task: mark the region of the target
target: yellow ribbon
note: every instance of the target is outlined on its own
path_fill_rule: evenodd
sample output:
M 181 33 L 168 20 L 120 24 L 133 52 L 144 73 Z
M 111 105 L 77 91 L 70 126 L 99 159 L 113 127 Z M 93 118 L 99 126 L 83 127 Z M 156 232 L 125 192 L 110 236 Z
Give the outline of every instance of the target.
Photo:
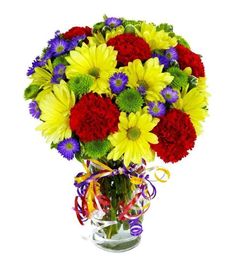
M 131 177 L 130 178 L 130 182 L 135 185 L 139 185 L 143 183 L 143 179 L 138 177 L 133 176 Z
M 97 165 L 103 169 L 109 171 L 113 172 L 112 171 L 114 170 L 112 169 L 108 166 L 102 163 L 97 160 L 93 159 L 90 159 L 89 161 Z
M 94 206 L 93 201 L 95 197 L 94 188 L 94 181 L 92 181 L 89 185 L 89 187 L 87 193 L 87 204 L 89 215 L 95 210 Z
M 164 168 L 159 167 L 158 166 L 157 171 L 161 171 L 163 172 L 163 176 L 161 177 L 159 177 L 155 171 L 154 176 L 156 179 L 156 180 L 162 183 L 163 183 L 167 182 L 170 177 L 170 173 L 169 170 L 168 170 Z
M 96 165 L 100 168 L 106 172 L 102 173 L 98 173 L 95 177 L 95 180 L 91 180 L 91 182 L 89 182 L 89 186 L 86 195 L 87 204 L 89 215 L 95 210 L 94 204 L 95 194 L 95 190 L 97 195 L 100 194 L 100 189 L 98 183 L 95 181 L 98 179 L 107 176 L 108 176 L 114 171 L 110 167 L 102 163 L 97 160 L 91 159 L 90 162 Z M 156 180 L 163 183 L 167 181 L 170 177 L 170 173 L 167 169 L 159 167 L 157 167 L 154 176 Z M 78 183 L 82 183 L 83 182 L 91 176 L 90 170 L 89 170 L 88 166 L 84 163 L 83 162 L 83 166 L 85 170 L 85 174 L 79 177 L 75 177 L 75 181 Z M 143 178 L 136 177 L 131 175 L 130 179 L 130 183 L 131 181 L 133 187 L 131 188 L 134 190 L 136 189 L 135 185 L 139 185 L 143 183 Z M 145 210 L 149 208 L 150 202 L 149 202 L 143 206 L 144 211 Z M 162 177 L 159 177 L 157 174 L 158 171 L 164 172 L 163 173 Z

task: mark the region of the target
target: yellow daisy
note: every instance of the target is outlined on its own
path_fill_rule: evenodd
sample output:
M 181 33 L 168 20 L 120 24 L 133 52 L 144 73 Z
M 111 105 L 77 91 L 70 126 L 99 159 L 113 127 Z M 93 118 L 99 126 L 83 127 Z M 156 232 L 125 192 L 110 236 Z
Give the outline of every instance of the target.
M 48 61 L 44 68 L 38 67 L 35 68 L 35 72 L 32 74 L 30 78 L 33 80 L 32 83 L 40 86 L 40 88 L 46 89 L 50 89 L 51 90 L 53 86 L 52 82 L 51 84 L 51 79 L 53 71 L 53 66 L 50 59 Z
M 112 159 L 117 160 L 123 156 L 125 165 L 128 166 L 131 162 L 135 163 L 140 164 L 142 159 L 143 158 L 149 161 L 153 160 L 154 154 L 150 147 L 150 143 L 155 145 L 158 141 L 157 136 L 150 131 L 157 125 L 159 120 L 146 113 L 136 112 L 138 113 L 130 113 L 127 117 L 127 113 L 121 112 L 119 119 L 118 132 L 111 135 L 108 138 L 114 148 L 108 155 L 108 160 Z
M 115 36 L 123 34 L 125 30 L 125 29 L 122 25 L 115 28 L 114 28 L 110 31 L 108 30 L 105 35 L 105 38 L 101 32 L 94 33 L 93 36 L 88 37 L 89 43 L 90 46 L 95 45 L 99 45 L 105 43 L 110 39 L 115 37 Z
M 138 59 L 134 60 L 133 62 L 129 62 L 127 67 L 123 67 L 124 72 L 128 75 L 128 79 L 129 79 L 128 85 L 133 88 L 137 88 L 141 86 L 145 88 L 146 92 L 146 99 L 149 101 L 157 101 L 159 100 L 164 101 L 163 97 L 160 94 L 161 90 L 169 84 L 170 84 L 174 77 L 171 74 L 167 72 L 162 72 L 163 69 L 163 65 L 160 65 L 157 57 L 155 58 L 151 58 L 143 65 L 141 61 Z
M 199 77 L 197 86 L 185 94 L 183 93 L 179 94 L 179 98 L 176 103 L 173 104 L 174 107 L 183 111 L 189 115 L 192 122 L 198 136 L 201 133 L 202 129 L 202 121 L 204 121 L 208 114 L 207 108 L 208 102 L 208 98 L 209 94 L 206 90 L 206 78 L 204 77 Z
M 141 27 L 140 31 L 137 31 L 137 33 L 140 37 L 144 38 L 146 42 L 150 45 L 151 50 L 160 49 L 168 49 L 177 45 L 177 40 L 175 37 L 171 37 L 170 38 L 169 33 L 165 32 L 164 30 L 156 31 L 156 27 L 154 24 L 150 23 L 143 22 L 141 25 Z
M 39 107 L 41 111 L 40 119 L 44 122 L 36 128 L 41 131 L 42 131 L 42 135 L 47 138 L 47 142 L 57 143 L 67 138 L 71 137 L 72 133 L 69 124 L 70 109 L 74 106 L 75 102 L 75 96 L 73 92 L 70 92 L 65 81 L 62 80 L 59 85 L 54 85 L 52 91 L 46 95 L 44 95 L 42 99 L 40 99 L 39 103 Z
M 116 59 L 117 53 L 110 45 L 108 48 L 106 44 L 102 44 L 98 46 L 89 46 L 84 43 L 82 47 L 78 47 L 73 51 L 70 52 L 70 56 L 66 58 L 66 59 L 70 65 L 67 66 L 66 72 L 67 78 L 71 79 L 75 77 L 79 74 L 87 74 L 93 77 L 94 81 L 93 85 L 91 87 L 91 91 L 95 92 L 99 94 L 109 94 L 110 90 L 108 80 L 110 76 L 114 71 L 117 63 Z

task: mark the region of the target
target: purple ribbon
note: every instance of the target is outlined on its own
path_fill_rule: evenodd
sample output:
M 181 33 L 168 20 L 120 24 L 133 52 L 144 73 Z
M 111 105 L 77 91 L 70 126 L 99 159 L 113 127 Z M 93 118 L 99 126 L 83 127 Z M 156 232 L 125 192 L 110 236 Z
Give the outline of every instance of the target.
M 140 223 L 139 218 L 132 220 L 130 220 L 128 221 L 130 226 L 130 234 L 133 236 L 137 236 L 141 235 L 142 231 L 143 233 L 143 228 L 141 222 Z

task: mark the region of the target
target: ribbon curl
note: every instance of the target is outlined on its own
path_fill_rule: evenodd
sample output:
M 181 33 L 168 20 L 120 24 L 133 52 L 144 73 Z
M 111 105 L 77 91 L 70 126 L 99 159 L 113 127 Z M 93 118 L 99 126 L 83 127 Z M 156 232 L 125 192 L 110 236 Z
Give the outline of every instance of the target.
M 151 177 L 147 173 L 154 171 L 154 176 L 157 181 L 161 182 L 165 182 L 169 179 L 170 175 L 169 171 L 163 168 L 146 168 L 146 163 L 144 160 L 142 165 L 132 164 L 127 168 L 124 166 L 117 169 L 112 169 L 108 166 L 96 160 L 88 160 L 83 164 L 85 171 L 80 173 L 76 176 L 74 185 L 77 187 L 77 195 L 75 198 L 74 209 L 76 213 L 79 223 L 83 225 L 85 221 L 92 218 L 93 213 L 99 213 L 100 219 L 109 211 L 111 207 L 110 199 L 100 192 L 100 185 L 98 182 L 99 179 L 106 177 L 118 175 L 123 175 L 127 176 L 132 184 L 132 190 L 133 198 L 127 203 L 123 202 L 119 202 L 119 213 L 117 217 L 118 220 L 123 221 L 128 220 L 130 227 L 130 233 L 136 236 L 141 234 L 143 229 L 139 218 L 147 211 L 150 206 L 150 201 L 155 197 L 157 192 L 155 187 L 149 177 Z M 89 169 L 91 166 L 95 168 L 97 172 L 91 173 Z M 160 177 L 157 172 L 161 172 L 164 174 Z

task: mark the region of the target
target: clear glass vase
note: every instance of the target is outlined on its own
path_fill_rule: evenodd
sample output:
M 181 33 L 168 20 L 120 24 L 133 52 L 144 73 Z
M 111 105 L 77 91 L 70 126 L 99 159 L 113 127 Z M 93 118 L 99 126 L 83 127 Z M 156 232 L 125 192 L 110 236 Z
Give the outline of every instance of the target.
M 75 209 L 78 219 L 81 224 L 90 219 L 92 227 L 90 237 L 96 246 L 105 250 L 113 252 L 121 252 L 129 250 L 135 247 L 139 244 L 141 239 L 143 215 L 149 207 L 150 203 L 150 198 L 155 195 L 155 190 L 151 193 L 148 189 L 147 182 L 149 182 L 147 173 L 146 175 L 144 165 L 133 165 L 129 168 L 122 167 L 122 163 L 118 166 L 111 166 L 111 172 L 109 165 L 108 169 L 101 163 L 92 163 L 87 164 L 89 174 L 86 181 L 79 173 L 76 178 L 75 186 L 77 187 L 78 195 L 75 199 Z
M 94 244 L 98 247 L 104 250 L 114 252 L 122 252 L 130 250 L 137 246 L 140 242 L 141 238 L 141 236 L 135 236 L 131 235 L 131 233 L 130 226 L 128 222 L 112 221 L 105 221 L 96 217 L 93 217 L 91 221 L 92 227 L 92 233 L 91 238 Z

